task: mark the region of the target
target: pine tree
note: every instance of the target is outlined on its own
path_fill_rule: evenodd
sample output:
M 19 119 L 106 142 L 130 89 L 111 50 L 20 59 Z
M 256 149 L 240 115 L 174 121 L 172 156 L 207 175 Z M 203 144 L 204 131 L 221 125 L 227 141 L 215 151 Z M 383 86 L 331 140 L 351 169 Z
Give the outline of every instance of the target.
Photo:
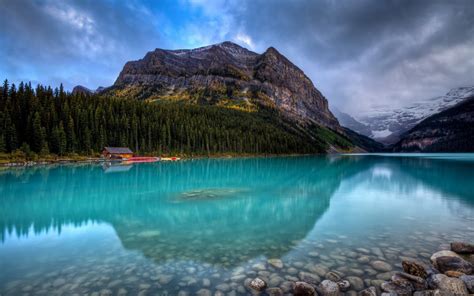
M 34 115 L 32 125 L 32 132 L 31 147 L 34 152 L 41 152 L 45 144 L 44 133 L 44 131 L 41 125 L 41 120 L 40 116 L 38 112 L 37 111 Z

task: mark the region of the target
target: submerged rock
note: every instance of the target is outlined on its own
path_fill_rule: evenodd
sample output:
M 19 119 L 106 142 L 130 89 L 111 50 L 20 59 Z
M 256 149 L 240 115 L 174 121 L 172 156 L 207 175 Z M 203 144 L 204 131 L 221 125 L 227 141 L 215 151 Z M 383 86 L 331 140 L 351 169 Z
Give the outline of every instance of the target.
M 257 291 L 264 291 L 267 286 L 266 282 L 263 280 L 259 278 L 255 278 L 249 283 L 249 287 Z
M 201 289 L 197 291 L 196 294 L 198 296 L 211 296 L 212 294 L 210 290 L 206 289 Z
M 462 280 L 457 278 L 451 278 L 443 274 L 436 274 L 429 277 L 428 282 L 430 288 L 434 289 L 438 289 L 442 292 L 452 293 L 456 295 L 464 295 L 469 293 L 466 286 Z
M 338 284 L 332 281 L 328 280 L 325 280 L 321 282 L 321 284 L 317 287 L 319 288 L 318 291 L 324 296 L 338 296 L 340 295 L 340 291 L 339 286 Z
M 358 295 L 359 296 L 377 296 L 377 291 L 375 287 L 370 287 L 366 289 L 359 292 Z
M 298 275 L 298 276 L 301 281 L 309 283 L 315 285 L 319 284 L 321 281 L 320 277 L 318 275 L 306 272 L 300 272 Z
M 360 290 L 364 289 L 365 285 L 363 280 L 361 278 L 354 276 L 348 276 L 350 277 L 346 277 L 346 278 L 349 282 L 352 288 L 356 290 L 356 291 L 360 291 Z
M 273 288 L 269 288 L 265 290 L 266 294 L 268 294 L 270 296 L 283 296 L 284 294 L 282 290 L 283 289 L 277 288 L 279 287 L 275 287 Z
M 464 254 L 473 254 L 474 252 L 474 244 L 471 244 L 463 242 L 452 242 L 450 246 L 452 251 L 457 253 Z
M 370 263 L 371 265 L 375 270 L 387 272 L 392 270 L 392 266 L 386 262 L 379 260 L 375 260 L 377 261 L 373 261 Z
M 392 282 L 386 282 L 381 285 L 381 289 L 386 292 L 392 293 L 396 295 L 403 296 L 409 296 L 413 294 L 414 289 L 413 285 L 408 281 L 407 280 L 405 281 L 399 281 L 395 282 L 391 281 Z
M 326 279 L 332 281 L 336 282 L 337 281 L 341 280 L 341 277 L 339 273 L 332 271 L 327 273 L 326 272 L 325 277 Z
M 293 289 L 293 295 L 298 296 L 310 296 L 317 295 L 315 288 L 311 285 L 305 282 L 295 282 Z
M 407 273 L 414 276 L 420 277 L 424 279 L 426 279 L 427 275 L 428 275 L 424 266 L 414 261 L 404 260 L 403 259 L 402 264 L 403 270 Z
M 343 280 L 338 282 L 337 283 L 341 291 L 345 292 L 345 291 L 349 290 L 349 289 L 351 286 L 350 282 L 347 280 Z
M 282 260 L 278 259 L 269 259 L 267 260 L 268 264 L 269 264 L 274 267 L 279 269 L 283 268 L 283 264 Z

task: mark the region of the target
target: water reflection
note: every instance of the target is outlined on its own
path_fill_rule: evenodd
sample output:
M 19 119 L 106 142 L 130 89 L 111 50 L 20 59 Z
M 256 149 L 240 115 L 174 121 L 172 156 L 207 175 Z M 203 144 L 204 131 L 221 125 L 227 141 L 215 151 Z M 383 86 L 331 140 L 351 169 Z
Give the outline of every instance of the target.
M 294 242 L 303 238 L 319 218 L 329 207 L 331 197 L 342 179 L 361 170 L 353 164 L 356 159 L 340 158 L 331 162 L 324 158 L 261 158 L 257 159 L 209 160 L 127 166 L 107 165 L 104 171 L 93 165 L 48 167 L 2 172 L 1 207 L 0 226 L 3 230 L 3 236 L 14 231 L 21 235 L 26 235 L 32 227 L 36 233 L 52 228 L 60 230 L 63 224 L 81 225 L 88 221 L 108 222 L 114 227 L 125 248 L 138 250 L 147 256 L 159 261 L 171 256 L 217 263 L 227 254 L 238 254 L 225 264 L 234 264 L 258 255 L 277 257 L 288 251 Z M 121 174 L 106 174 L 112 170 Z
M 371 250 L 370 261 L 381 257 L 396 268 L 401 256 L 429 256 L 441 243 L 466 236 L 473 237 L 472 218 L 474 214 L 474 161 L 462 161 L 457 157 L 442 158 L 365 156 L 334 156 L 329 157 L 303 157 L 202 160 L 166 163 L 156 163 L 121 166 L 116 164 L 36 167 L 34 168 L 0 170 L 0 262 L 5 271 L 0 271 L 0 293 L 16 295 L 25 287 L 41 289 L 47 295 L 59 288 L 54 283 L 81 280 L 79 285 L 60 285 L 65 294 L 88 293 L 108 287 L 116 292 L 123 287 L 138 294 L 142 289 L 139 284 L 147 283 L 153 292 L 176 294 L 181 287 L 191 294 L 203 287 L 190 281 L 212 279 L 211 291 L 220 283 L 226 283 L 238 271 L 252 277 L 261 270 L 262 264 L 278 278 L 295 277 L 295 271 L 314 272 L 316 264 L 350 275 L 375 280 L 380 275 L 359 262 L 354 254 L 360 247 Z M 286 267 L 277 270 L 265 265 L 268 258 L 280 258 Z M 234 280 L 234 285 L 242 285 L 245 277 Z

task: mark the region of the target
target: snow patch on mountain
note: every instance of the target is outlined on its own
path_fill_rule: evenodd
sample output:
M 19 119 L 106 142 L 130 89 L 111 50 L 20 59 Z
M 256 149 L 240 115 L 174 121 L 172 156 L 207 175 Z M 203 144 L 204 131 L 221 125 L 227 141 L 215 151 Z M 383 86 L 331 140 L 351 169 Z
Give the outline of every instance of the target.
M 462 102 L 467 98 L 474 96 L 474 87 L 461 87 L 452 89 L 445 95 L 412 103 L 412 104 L 402 108 L 392 109 L 386 107 L 373 109 L 368 112 L 354 116 L 356 120 L 369 127 L 370 133 L 366 133 L 366 135 L 387 144 L 391 144 L 396 142 L 401 134 L 407 131 L 424 119 L 434 114 L 438 113 Z

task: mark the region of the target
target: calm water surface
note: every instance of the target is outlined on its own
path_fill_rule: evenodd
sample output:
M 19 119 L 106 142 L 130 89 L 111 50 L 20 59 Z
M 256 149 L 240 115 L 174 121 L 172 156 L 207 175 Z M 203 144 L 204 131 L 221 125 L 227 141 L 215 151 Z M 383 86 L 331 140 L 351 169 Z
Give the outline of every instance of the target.
M 102 294 L 182 295 L 221 291 L 230 295 L 247 294 L 246 281 L 257 276 L 266 280 L 270 286 L 287 290 L 292 281 L 300 279 L 316 282 L 325 278 L 328 271 L 335 271 L 343 278 L 350 278 L 355 291 L 371 285 L 378 285 L 400 267 L 401 258 L 409 257 L 428 262 L 430 254 L 452 240 L 474 240 L 474 154 L 385 155 L 381 154 L 320 157 L 299 157 L 193 160 L 179 162 L 130 165 L 76 165 L 0 170 L 0 295 Z M 378 269 L 372 262 L 376 260 L 383 260 L 391 265 L 392 271 Z M 274 266 L 267 259 L 281 259 Z

